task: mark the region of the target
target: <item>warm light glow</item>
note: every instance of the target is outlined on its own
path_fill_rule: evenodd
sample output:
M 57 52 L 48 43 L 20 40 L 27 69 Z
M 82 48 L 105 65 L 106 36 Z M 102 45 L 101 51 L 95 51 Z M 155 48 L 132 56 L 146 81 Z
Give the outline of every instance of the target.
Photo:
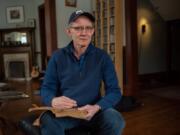
M 148 23 L 148 22 L 146 18 L 144 18 L 140 19 L 139 23 L 140 21 L 140 26 L 145 25 Z
M 145 34 L 146 32 L 146 36 L 148 34 L 149 36 L 150 32 L 150 28 L 149 23 L 147 19 L 148 18 L 141 18 L 138 23 L 138 27 L 139 31 L 138 29 L 139 33 Z
M 152 33 L 151 28 L 151 24 L 148 19 L 149 18 L 141 17 L 138 22 L 138 41 L 142 43 L 140 44 L 146 45 L 151 41 Z
M 146 31 L 146 25 L 145 24 L 141 26 L 142 28 L 141 27 L 141 32 L 144 34 Z

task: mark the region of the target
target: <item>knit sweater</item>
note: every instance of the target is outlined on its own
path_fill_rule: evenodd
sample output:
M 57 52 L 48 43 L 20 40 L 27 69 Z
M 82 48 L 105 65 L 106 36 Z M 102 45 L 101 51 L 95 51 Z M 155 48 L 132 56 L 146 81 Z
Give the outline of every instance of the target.
M 76 101 L 79 107 L 89 104 L 93 105 L 94 104 L 98 104 L 102 110 L 113 107 L 118 103 L 121 97 L 121 93 L 120 89 L 118 85 L 118 81 L 112 60 L 106 52 L 100 49 L 95 47 L 94 45 L 90 43 L 87 49 L 83 55 L 78 59 L 74 56 L 73 51 L 73 47 L 72 42 L 65 47 L 56 51 L 52 56 L 50 60 L 46 71 L 45 76 L 41 89 L 41 94 L 42 100 L 44 104 L 50 106 L 53 98 L 59 96 L 66 96 Z M 102 80 L 104 83 L 105 95 L 101 97 L 100 90 Z

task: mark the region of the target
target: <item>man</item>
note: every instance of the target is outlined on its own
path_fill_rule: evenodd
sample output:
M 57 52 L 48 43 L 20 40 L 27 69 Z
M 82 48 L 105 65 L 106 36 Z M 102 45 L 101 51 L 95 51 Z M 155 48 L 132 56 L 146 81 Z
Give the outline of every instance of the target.
M 104 51 L 97 48 L 91 43 L 91 39 L 94 33 L 94 23 L 95 19 L 90 13 L 80 10 L 76 11 L 70 16 L 67 30 L 67 34 L 73 39 L 66 47 L 59 50 L 54 53 L 49 62 L 44 81 L 42 87 L 41 91 L 42 99 L 45 105 L 51 106 L 58 109 L 67 109 L 76 107 L 80 110 L 84 110 L 87 111 L 86 119 L 84 120 L 66 117 L 62 118 L 54 118 L 46 114 L 41 117 L 41 131 L 43 135 L 64 135 L 65 130 L 81 126 L 85 126 L 90 128 L 98 134 L 103 135 L 120 135 L 124 127 L 124 121 L 120 113 L 113 109 L 113 108 L 119 101 L 121 97 L 120 89 L 118 85 L 118 82 L 113 63 L 108 55 Z M 104 81 L 105 87 L 105 96 L 101 98 L 100 91 L 101 81 Z

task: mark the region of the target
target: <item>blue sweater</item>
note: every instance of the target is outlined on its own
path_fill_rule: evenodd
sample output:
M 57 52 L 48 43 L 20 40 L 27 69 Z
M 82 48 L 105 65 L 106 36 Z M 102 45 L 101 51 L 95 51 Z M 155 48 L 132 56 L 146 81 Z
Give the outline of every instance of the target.
M 85 53 L 81 56 L 79 60 L 74 56 L 72 42 L 66 47 L 58 50 L 52 55 L 48 65 L 45 76 L 41 89 L 41 93 L 42 99 L 44 104 L 50 106 L 51 104 L 52 98 L 59 96 L 66 96 L 73 99 L 77 101 L 78 106 L 82 106 L 88 104 L 98 104 L 102 110 L 115 106 L 119 101 L 121 97 L 121 94 L 116 74 L 113 63 L 111 59 L 106 52 L 100 49 L 95 47 L 91 44 L 88 47 Z M 103 81 L 105 85 L 105 95 L 102 97 L 100 94 L 101 81 Z

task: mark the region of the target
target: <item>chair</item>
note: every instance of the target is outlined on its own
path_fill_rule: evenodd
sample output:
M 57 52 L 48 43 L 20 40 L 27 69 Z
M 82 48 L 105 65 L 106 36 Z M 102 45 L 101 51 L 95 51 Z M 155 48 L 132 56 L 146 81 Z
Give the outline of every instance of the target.
M 35 115 L 31 115 L 19 121 L 19 127 L 25 135 L 41 135 L 40 128 L 36 126 L 33 125 L 34 120 L 38 118 L 39 115 L 33 114 Z M 67 135 L 91 135 L 90 131 L 88 129 L 84 128 L 74 128 L 70 130 L 68 130 L 64 133 Z

